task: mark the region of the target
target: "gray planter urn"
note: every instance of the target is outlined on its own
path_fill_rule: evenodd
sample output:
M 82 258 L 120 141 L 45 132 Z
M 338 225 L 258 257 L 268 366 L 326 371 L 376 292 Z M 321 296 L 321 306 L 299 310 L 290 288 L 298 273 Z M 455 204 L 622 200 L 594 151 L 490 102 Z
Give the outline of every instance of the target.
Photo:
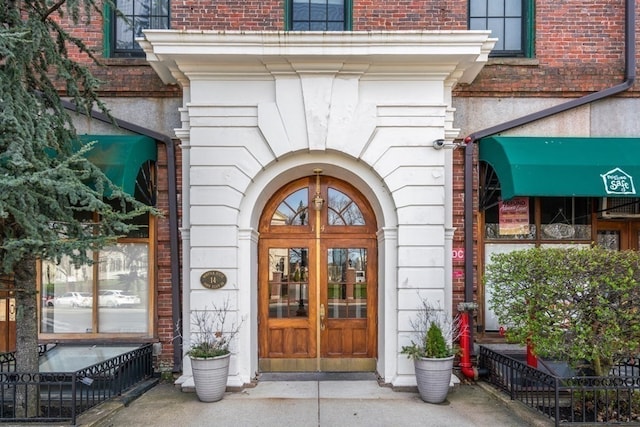
M 203 402 L 215 402 L 222 399 L 226 390 L 230 359 L 230 354 L 211 358 L 197 358 L 191 357 L 191 364 L 196 393 L 199 400 Z
M 415 374 L 419 393 L 422 400 L 429 403 L 441 403 L 445 401 L 449 390 L 453 366 L 454 355 L 447 358 L 420 358 L 414 360 Z

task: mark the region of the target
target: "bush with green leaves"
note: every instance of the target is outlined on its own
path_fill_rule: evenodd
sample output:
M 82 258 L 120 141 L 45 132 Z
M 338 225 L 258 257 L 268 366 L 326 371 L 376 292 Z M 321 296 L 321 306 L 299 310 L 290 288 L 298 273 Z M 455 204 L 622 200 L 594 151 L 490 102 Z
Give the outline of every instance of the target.
M 538 248 L 493 255 L 486 269 L 484 280 L 491 297 L 490 307 L 495 313 L 500 323 L 507 327 L 506 337 L 511 341 L 525 344 L 530 340 L 537 355 L 566 361 L 576 368 L 585 368 L 597 375 L 607 375 L 611 367 L 623 358 L 638 355 L 640 350 L 640 253 L 633 251 L 613 251 L 593 246 L 593 248 Z

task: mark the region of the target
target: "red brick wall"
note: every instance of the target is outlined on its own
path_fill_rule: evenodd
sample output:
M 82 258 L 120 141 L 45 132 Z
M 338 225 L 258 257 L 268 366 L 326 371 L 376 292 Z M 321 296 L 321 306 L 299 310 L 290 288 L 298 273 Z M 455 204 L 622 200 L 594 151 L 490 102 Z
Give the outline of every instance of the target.
M 624 75 L 624 12 L 625 0 L 595 0 L 587 2 L 580 0 L 537 0 L 536 4 L 535 45 L 535 62 L 525 63 L 511 60 L 490 62 L 471 85 L 461 85 L 456 88 L 456 96 L 524 96 L 547 97 L 578 97 L 590 92 L 598 91 L 622 82 Z M 621 96 L 633 96 L 629 92 Z
M 624 0 L 594 0 L 587 2 L 580 0 L 537 0 L 535 15 L 535 61 L 524 64 L 520 61 L 492 61 L 471 85 L 459 85 L 456 89 L 456 96 L 562 96 L 573 97 L 608 87 L 621 81 L 624 73 Z M 467 25 L 467 0 L 387 0 L 353 0 L 353 29 L 357 31 L 398 30 L 465 30 Z M 207 0 L 186 0 L 182 2 L 172 2 L 171 27 L 176 30 L 284 30 L 284 0 L 247 1 L 233 0 L 211 2 Z M 105 82 L 102 89 L 105 95 L 129 96 L 180 96 L 179 87 L 164 85 L 144 60 L 105 59 L 106 66 L 95 68 L 95 75 Z M 102 19 L 97 16 L 88 23 L 74 27 L 73 32 L 101 57 L 103 40 Z M 77 57 L 85 62 L 89 59 Z
M 283 0 L 230 0 L 224 1 L 198 0 L 185 0 L 181 2 L 172 2 L 171 7 L 172 12 L 171 23 L 172 29 L 179 30 L 279 30 L 284 29 L 284 17 Z
M 157 306 L 156 315 L 156 334 L 162 345 L 162 352 L 159 357 L 158 365 L 165 367 L 173 366 L 173 346 L 175 335 L 175 328 L 172 315 L 172 288 L 171 265 L 169 214 L 168 178 L 167 169 L 167 154 L 165 145 L 159 143 L 158 150 L 157 173 L 158 197 L 157 206 L 162 212 L 164 217 L 157 220 L 157 231 L 156 302 Z M 178 200 L 180 200 L 181 186 L 181 151 L 175 142 L 174 149 L 176 155 Z M 181 217 L 180 204 L 177 211 Z M 179 242 L 178 246 L 179 252 L 182 246 Z M 177 302 L 181 305 L 182 299 Z M 182 283 L 180 278 L 177 283 Z
M 357 31 L 382 30 L 466 29 L 466 0 L 435 1 L 431 0 L 395 0 L 381 1 L 365 0 L 353 0 L 353 29 Z M 252 0 L 246 1 L 233 0 L 215 2 L 199 0 L 190 0 L 177 4 L 172 4 L 172 28 L 178 30 L 190 29 L 205 30 L 284 30 L 285 17 L 284 12 L 284 4 L 283 0 L 259 1 Z
M 468 0 L 448 0 L 444 1 L 424 0 L 387 0 L 383 1 L 369 0 L 353 0 L 353 30 L 358 31 L 387 30 L 464 30 L 467 26 L 466 5 Z

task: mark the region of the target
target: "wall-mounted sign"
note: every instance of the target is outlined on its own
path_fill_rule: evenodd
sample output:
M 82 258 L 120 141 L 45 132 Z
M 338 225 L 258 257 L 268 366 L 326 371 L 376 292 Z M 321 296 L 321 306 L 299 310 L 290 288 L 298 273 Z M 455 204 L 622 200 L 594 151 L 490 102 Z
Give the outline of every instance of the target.
M 529 197 L 515 197 L 507 201 L 499 201 L 499 235 L 516 235 L 529 234 Z
M 635 187 L 633 181 L 633 177 L 619 168 L 616 168 L 601 175 L 604 182 L 605 190 L 607 194 L 622 194 L 620 195 L 636 194 Z
M 214 270 L 204 272 L 201 276 L 200 279 L 201 284 L 206 288 L 211 289 L 219 289 L 225 286 L 227 281 L 226 275 L 220 271 Z

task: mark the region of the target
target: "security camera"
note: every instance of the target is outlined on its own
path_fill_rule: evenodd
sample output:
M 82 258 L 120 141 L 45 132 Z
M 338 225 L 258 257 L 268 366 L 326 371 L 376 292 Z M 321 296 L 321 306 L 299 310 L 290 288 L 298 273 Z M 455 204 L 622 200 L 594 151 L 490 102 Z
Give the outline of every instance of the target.
M 433 141 L 433 147 L 438 150 L 443 148 L 445 145 L 445 140 L 443 139 L 437 139 Z

